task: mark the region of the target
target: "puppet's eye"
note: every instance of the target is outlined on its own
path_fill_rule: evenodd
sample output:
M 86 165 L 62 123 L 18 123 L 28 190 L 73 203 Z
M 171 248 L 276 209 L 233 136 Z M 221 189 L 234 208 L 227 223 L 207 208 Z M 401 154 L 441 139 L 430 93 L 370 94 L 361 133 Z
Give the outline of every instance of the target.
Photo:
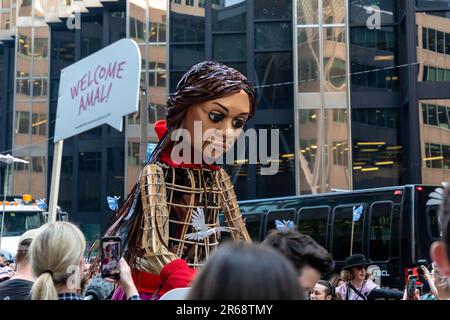
M 222 120 L 224 117 L 222 113 L 214 112 L 209 112 L 208 116 L 210 120 L 214 122 L 218 122 Z
M 241 128 L 243 127 L 245 122 L 241 119 L 233 119 L 233 124 L 234 128 Z

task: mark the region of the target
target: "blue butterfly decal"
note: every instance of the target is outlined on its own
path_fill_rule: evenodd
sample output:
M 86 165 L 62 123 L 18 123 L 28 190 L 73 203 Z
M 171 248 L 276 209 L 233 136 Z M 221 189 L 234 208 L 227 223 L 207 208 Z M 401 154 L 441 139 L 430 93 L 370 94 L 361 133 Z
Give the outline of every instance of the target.
M 360 218 L 363 212 L 363 206 L 361 205 L 357 207 L 355 205 L 353 208 L 353 222 L 357 222 Z
M 290 230 L 294 230 L 295 229 L 294 222 L 289 220 L 288 221 L 284 220 L 283 221 L 279 220 L 277 220 L 275 221 L 276 229 L 281 232 L 286 232 Z
M 117 196 L 112 197 L 108 196 L 107 199 L 108 206 L 110 210 L 116 211 L 118 209 L 119 205 L 118 204 L 118 200 L 121 198 Z
M 48 207 L 45 201 L 46 199 L 44 198 L 42 199 L 36 200 L 36 202 L 39 208 L 43 210 L 47 210 Z

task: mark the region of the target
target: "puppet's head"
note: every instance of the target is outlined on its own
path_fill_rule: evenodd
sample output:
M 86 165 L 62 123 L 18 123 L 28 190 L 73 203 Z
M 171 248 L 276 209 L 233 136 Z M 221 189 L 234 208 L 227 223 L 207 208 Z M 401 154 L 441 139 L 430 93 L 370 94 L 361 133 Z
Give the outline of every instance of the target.
M 221 63 L 206 61 L 192 66 L 184 75 L 178 84 L 175 93 L 171 94 L 167 104 L 166 119 L 168 130 L 161 144 L 161 148 L 165 147 L 170 139 L 169 135 L 176 129 L 186 129 L 190 134 L 192 141 L 188 141 L 196 152 L 203 153 L 208 146 L 214 146 L 212 154 L 213 158 L 217 158 L 230 149 L 241 132 L 245 123 L 254 115 L 256 107 L 256 96 L 253 88 L 245 76 L 236 70 Z M 215 134 L 198 137 L 199 126 L 202 133 L 215 132 Z M 203 138 L 200 144 L 193 142 Z M 193 128 L 195 123 L 197 132 Z

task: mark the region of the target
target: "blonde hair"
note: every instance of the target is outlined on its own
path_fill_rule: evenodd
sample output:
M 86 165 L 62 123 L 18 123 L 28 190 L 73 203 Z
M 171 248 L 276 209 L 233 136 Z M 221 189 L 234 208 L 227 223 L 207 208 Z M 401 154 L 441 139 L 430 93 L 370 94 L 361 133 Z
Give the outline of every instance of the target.
M 73 270 L 68 269 L 72 266 L 78 267 L 86 246 L 86 242 L 83 233 L 74 225 L 67 222 L 57 222 L 52 224 L 47 224 L 41 227 L 38 234 L 31 244 L 31 265 L 32 271 L 37 278 L 31 290 L 31 296 L 32 300 L 58 300 L 58 294 L 56 286 L 63 285 L 67 285 L 67 281 L 73 274 Z
M 350 268 L 350 270 L 343 269 L 345 270 L 342 270 L 340 276 L 343 282 L 344 281 L 346 283 L 351 281 L 355 278 L 354 277 L 352 273 Z M 365 280 L 369 279 L 372 274 L 371 273 L 367 271 L 366 274 Z

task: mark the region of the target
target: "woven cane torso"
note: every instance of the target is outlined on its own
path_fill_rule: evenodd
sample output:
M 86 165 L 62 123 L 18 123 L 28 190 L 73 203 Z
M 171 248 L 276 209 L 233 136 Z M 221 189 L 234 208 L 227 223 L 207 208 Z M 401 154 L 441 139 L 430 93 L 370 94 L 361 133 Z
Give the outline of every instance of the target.
M 140 268 L 145 271 L 156 272 L 167 263 L 178 257 L 186 260 L 189 265 L 196 268 L 200 266 L 203 262 L 218 245 L 221 236 L 220 232 L 213 232 L 219 225 L 219 213 L 221 209 L 230 234 L 233 239 L 250 240 L 239 210 L 234 190 L 229 177 L 224 170 L 212 170 L 205 168 L 194 168 L 171 167 L 163 163 L 158 162 L 149 165 L 144 168 L 140 181 L 141 194 L 144 216 L 142 223 L 142 247 L 145 253 L 140 261 Z M 203 212 L 205 225 L 209 235 L 195 239 L 188 239 L 189 235 L 196 234 L 199 230 L 193 226 L 193 214 Z

